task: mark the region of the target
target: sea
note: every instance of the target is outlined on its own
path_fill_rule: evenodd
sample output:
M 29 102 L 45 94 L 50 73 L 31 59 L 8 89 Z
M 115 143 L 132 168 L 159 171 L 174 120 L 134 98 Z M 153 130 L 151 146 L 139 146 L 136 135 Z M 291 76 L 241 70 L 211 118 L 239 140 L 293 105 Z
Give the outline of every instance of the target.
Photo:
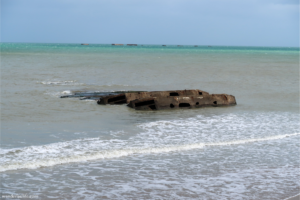
M 299 149 L 300 143 L 299 86 L 299 47 L 256 47 L 185 45 L 161 45 L 113 46 L 109 44 L 84 44 L 1 43 L 1 103 L 0 192 L 3 199 L 175 199 L 190 199 L 267 200 L 284 199 L 300 193 Z M 80 98 L 60 98 L 60 96 L 83 92 L 148 91 L 198 89 L 214 94 L 226 94 L 235 95 L 237 106 L 153 111 L 137 111 L 125 105 L 99 105 L 93 100 L 80 100 Z

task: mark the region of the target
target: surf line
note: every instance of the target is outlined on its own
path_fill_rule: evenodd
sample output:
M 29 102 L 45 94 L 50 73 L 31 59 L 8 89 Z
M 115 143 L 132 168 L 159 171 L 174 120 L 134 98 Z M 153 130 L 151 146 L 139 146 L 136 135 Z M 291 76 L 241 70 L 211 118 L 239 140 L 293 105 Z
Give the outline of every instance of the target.
M 295 133 L 293 134 L 289 134 L 273 136 L 262 138 L 253 139 L 239 140 L 227 142 L 212 143 L 208 143 L 204 145 L 206 146 L 217 146 L 234 145 L 248 143 L 258 142 L 272 140 L 282 139 L 288 137 L 299 135 L 300 135 L 300 133 Z
M 38 156 L 32 159 L 28 160 L 24 160 L 23 162 L 9 163 L 0 166 L 0 172 L 11 170 L 24 169 L 24 168 L 31 169 L 42 167 L 48 167 L 56 165 L 63 164 L 88 161 L 92 160 L 113 158 L 133 155 L 134 154 L 141 154 L 160 153 L 164 153 L 177 151 L 188 150 L 203 148 L 206 146 L 214 146 L 235 145 L 247 143 L 266 141 L 270 140 L 274 140 L 300 135 L 300 133 L 295 133 L 293 134 L 288 134 L 255 139 L 250 139 L 233 141 L 213 143 L 201 143 L 180 145 L 176 145 L 161 147 L 139 148 L 117 149 L 105 150 L 94 152 L 90 154 L 76 155 L 76 154 L 68 156 L 63 156 L 54 158 L 52 157 L 50 158 L 48 157 L 40 159 L 40 157 Z

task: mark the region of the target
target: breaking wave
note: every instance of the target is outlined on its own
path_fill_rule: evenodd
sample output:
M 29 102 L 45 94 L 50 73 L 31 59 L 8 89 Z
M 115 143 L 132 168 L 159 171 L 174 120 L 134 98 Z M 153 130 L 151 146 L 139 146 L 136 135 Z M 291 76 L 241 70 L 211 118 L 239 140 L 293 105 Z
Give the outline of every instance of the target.
M 210 143 L 199 143 L 176 145 L 156 146 L 152 145 L 128 148 L 128 143 L 121 140 L 100 140 L 100 138 L 96 138 L 82 139 L 39 146 L 31 146 L 22 148 L 6 149 L 1 149 L 0 152 L 1 157 L 0 162 L 2 163 L 0 167 L 0 172 L 11 170 L 15 170 L 24 168 L 31 169 L 75 162 L 82 162 L 91 160 L 102 159 L 117 158 L 115 157 L 130 156 L 136 154 L 148 154 L 165 153 L 177 151 L 183 151 L 195 149 L 200 149 L 206 147 L 230 145 L 236 145 L 248 143 L 259 142 L 282 139 L 287 137 L 298 136 L 300 133 L 296 133 L 292 134 L 287 134 L 260 138 L 240 140 L 229 141 Z
M 58 92 L 47 92 L 43 94 L 58 98 L 59 97 L 63 95 L 72 95 L 73 93 L 73 92 L 69 90 L 64 90 L 66 91 Z
M 66 85 L 73 86 L 84 85 L 84 83 L 79 83 L 75 80 L 68 80 L 66 81 L 45 81 L 37 82 L 37 83 L 45 85 L 62 85 L 62 86 Z

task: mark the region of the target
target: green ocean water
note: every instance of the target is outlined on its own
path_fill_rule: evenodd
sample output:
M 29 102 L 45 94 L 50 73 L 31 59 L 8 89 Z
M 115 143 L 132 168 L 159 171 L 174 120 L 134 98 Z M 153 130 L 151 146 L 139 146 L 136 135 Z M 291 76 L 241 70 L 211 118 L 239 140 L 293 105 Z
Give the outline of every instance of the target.
M 138 44 L 138 46 L 128 46 L 125 44 L 122 46 L 114 46 L 110 44 L 89 44 L 89 45 L 52 43 L 51 44 L 35 43 L 1 43 L 1 49 L 2 53 L 7 53 L 11 52 L 18 53 L 47 53 L 67 53 L 65 52 L 74 53 L 87 53 L 100 52 L 104 53 L 111 52 L 120 52 L 124 53 L 128 52 L 141 53 L 147 52 L 148 53 L 162 53 L 158 50 L 164 51 L 164 53 L 174 53 L 178 52 L 183 53 L 248 53 L 277 53 L 281 54 L 294 53 L 299 54 L 299 47 L 260 47 L 238 46 L 213 46 L 191 45 L 168 45 L 164 46 L 160 45 L 156 45 Z
M 1 137 L 0 160 L 1 190 L 2 194 L 33 193 L 41 198 L 92 199 L 97 197 L 112 199 L 132 199 L 152 198 L 175 199 L 187 198 L 220 199 L 282 199 L 296 194 L 299 190 L 299 118 L 299 48 L 267 47 L 187 46 L 166 45 L 113 46 L 109 44 L 47 44 L 1 43 Z M 224 93 L 234 95 L 237 101 L 237 106 L 231 107 L 149 112 L 132 110 L 125 105 L 97 105 L 95 101 L 82 101 L 78 99 L 61 99 L 60 96 L 77 92 L 97 91 L 101 92 L 127 90 L 173 90 L 175 89 L 200 89 L 213 94 Z

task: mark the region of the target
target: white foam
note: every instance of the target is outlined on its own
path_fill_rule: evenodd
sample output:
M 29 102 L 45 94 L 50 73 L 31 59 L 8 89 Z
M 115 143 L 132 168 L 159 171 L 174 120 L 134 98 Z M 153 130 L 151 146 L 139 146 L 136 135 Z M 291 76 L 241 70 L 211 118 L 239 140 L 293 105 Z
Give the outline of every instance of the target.
M 283 138 L 295 136 L 300 135 L 300 133 L 296 133 L 292 134 L 289 134 L 273 136 L 264 138 L 251 139 L 241 140 L 226 142 L 211 143 L 207 143 L 206 146 L 218 146 L 231 145 L 235 145 L 248 143 L 255 142 L 259 142 L 272 140 L 283 139 Z
M 101 159 L 116 158 L 114 157 L 128 156 L 136 154 L 147 154 L 166 153 L 176 151 L 183 151 L 195 149 L 200 149 L 205 147 L 229 145 L 236 145 L 248 143 L 282 139 L 287 137 L 298 136 L 300 133 L 296 133 L 292 134 L 287 134 L 261 138 L 220 142 L 214 143 L 198 143 L 179 145 L 156 146 L 148 144 L 144 146 L 130 148 L 127 143 L 121 140 L 110 140 L 104 141 L 97 138 L 82 139 L 39 146 L 32 146 L 23 148 L 7 149 L 0 149 L 0 156 L 1 154 L 0 163 L 1 161 L 0 171 L 15 170 L 24 168 L 31 169 L 69 163 L 74 162 L 82 162 L 90 160 Z
M 125 86 L 123 87 L 136 86 L 134 85 L 120 84 L 106 84 L 104 85 L 99 85 L 99 87 L 120 87 Z M 120 91 L 122 91 L 121 89 Z
M 63 95 L 71 95 L 73 92 L 69 90 L 64 90 L 66 91 L 58 92 L 47 92 L 43 94 L 49 95 L 53 97 L 59 97 Z
M 291 200 L 297 196 L 300 196 L 300 193 L 299 193 L 295 195 L 284 199 L 285 200 Z
M 64 94 L 71 94 L 73 93 L 69 90 L 67 90 L 60 93 Z
M 37 82 L 37 83 L 45 85 L 71 85 L 69 86 L 76 85 L 84 85 L 84 83 L 77 83 L 77 81 L 75 80 L 68 80 L 64 81 L 56 80 L 54 81 L 45 81 Z
M 12 170 L 23 168 L 32 168 L 43 167 L 72 162 L 80 162 L 89 160 L 102 159 L 124 156 L 129 156 L 135 154 L 146 154 L 165 153 L 175 151 L 182 151 L 206 147 L 215 147 L 227 145 L 238 145 L 248 143 L 276 140 L 299 135 L 299 115 L 288 113 L 245 113 L 241 114 L 230 114 L 206 116 L 200 115 L 193 118 L 179 119 L 166 121 L 166 120 L 153 121 L 135 125 L 141 130 L 136 134 L 131 134 L 124 131 L 109 132 L 110 137 L 117 139 L 104 140 L 101 138 L 88 138 L 57 143 L 41 146 L 31 146 L 23 148 L 7 149 L 0 149 L 0 171 Z M 128 138 L 124 141 L 124 135 Z
M 155 143 L 159 137 L 166 145 L 178 141 L 186 143 L 204 142 L 206 143 L 222 141 L 244 140 L 253 138 L 268 137 L 276 135 L 281 135 L 287 133 L 295 133 L 300 131 L 299 126 L 299 114 L 281 113 L 267 113 L 263 114 L 251 113 L 246 113 L 244 114 L 230 114 L 214 116 L 206 116 L 200 115 L 194 118 L 171 120 L 168 121 L 164 120 L 157 121 L 140 124 L 139 127 L 144 130 L 142 133 L 137 136 L 141 141 L 145 138 Z

